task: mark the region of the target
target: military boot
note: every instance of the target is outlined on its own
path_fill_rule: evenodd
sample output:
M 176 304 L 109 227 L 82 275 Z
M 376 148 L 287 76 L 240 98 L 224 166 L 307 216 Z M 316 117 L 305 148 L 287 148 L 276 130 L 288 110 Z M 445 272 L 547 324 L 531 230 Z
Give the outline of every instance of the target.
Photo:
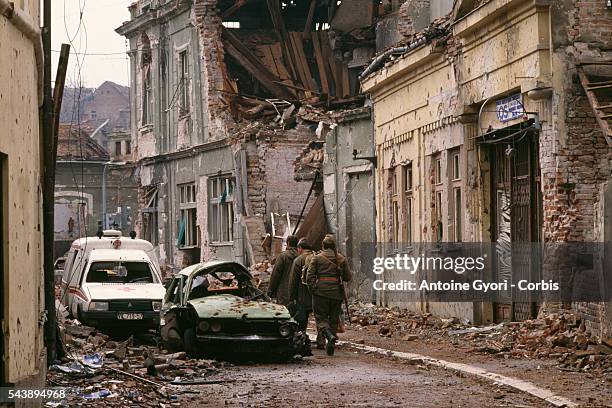
M 327 355 L 331 356 L 334 355 L 335 343 L 337 339 L 337 336 L 328 328 L 324 328 L 323 332 L 327 341 L 326 351 Z
M 326 342 L 325 337 L 322 332 L 323 331 L 318 330 L 317 332 L 316 343 L 316 348 L 320 350 L 321 350 L 325 349 L 326 345 Z

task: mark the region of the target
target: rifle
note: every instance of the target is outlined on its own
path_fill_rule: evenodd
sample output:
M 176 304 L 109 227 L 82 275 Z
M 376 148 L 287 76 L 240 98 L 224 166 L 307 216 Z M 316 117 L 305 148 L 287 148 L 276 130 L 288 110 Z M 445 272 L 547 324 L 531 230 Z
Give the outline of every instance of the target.
M 351 316 L 348 302 L 348 298 L 345 287 L 344 282 L 341 277 L 339 277 L 341 289 L 342 289 L 344 302 L 346 308 L 348 321 L 347 320 L 347 324 L 350 324 L 351 320 Z

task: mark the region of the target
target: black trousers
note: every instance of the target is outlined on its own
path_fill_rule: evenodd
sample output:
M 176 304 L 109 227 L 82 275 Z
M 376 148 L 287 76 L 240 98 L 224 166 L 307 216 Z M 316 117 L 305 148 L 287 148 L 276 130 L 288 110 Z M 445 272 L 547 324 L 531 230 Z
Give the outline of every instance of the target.
M 310 314 L 312 313 L 312 309 L 301 304 L 297 304 L 295 313 L 294 318 L 298 324 L 299 331 L 305 331 L 307 327 Z
M 334 299 L 316 295 L 313 295 L 313 311 L 315 316 L 318 332 L 328 327 L 335 335 L 338 329 L 342 303 L 342 300 Z

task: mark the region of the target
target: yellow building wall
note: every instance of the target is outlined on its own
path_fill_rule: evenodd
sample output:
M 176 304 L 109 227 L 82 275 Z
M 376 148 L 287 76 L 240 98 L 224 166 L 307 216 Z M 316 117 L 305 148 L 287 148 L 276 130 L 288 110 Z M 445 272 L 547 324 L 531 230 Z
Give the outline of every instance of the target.
M 38 374 L 43 335 L 40 322 L 44 303 L 42 274 L 41 175 L 37 74 L 33 43 L 5 17 L 0 16 L 0 154 L 3 164 L 3 228 L 2 243 L 4 255 L 4 292 L 1 299 L 5 312 L 3 330 L 5 345 L 5 379 L 9 382 L 18 383 Z M 34 21 L 39 21 L 39 2 L 23 0 L 16 2 L 16 6 L 30 13 Z

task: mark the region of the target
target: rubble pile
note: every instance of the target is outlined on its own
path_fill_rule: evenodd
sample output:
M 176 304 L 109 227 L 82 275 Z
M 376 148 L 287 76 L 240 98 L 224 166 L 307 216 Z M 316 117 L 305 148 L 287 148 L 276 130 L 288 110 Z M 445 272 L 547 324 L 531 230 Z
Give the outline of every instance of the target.
M 254 279 L 256 286 L 260 288 L 265 287 L 268 285 L 272 271 L 272 265 L 269 260 L 264 260 L 264 261 L 257 263 L 250 268 L 250 271 Z
M 67 406 L 82 405 L 118 407 L 133 406 L 178 406 L 199 391 L 193 391 L 193 385 L 219 383 L 224 381 L 212 379 L 220 370 L 222 364 L 212 360 L 200 360 L 190 359 L 185 352 L 170 353 L 159 344 L 159 339 L 155 333 L 132 336 L 123 340 L 116 340 L 92 327 L 84 326 L 75 320 L 64 320 L 60 327 L 61 338 L 67 354 L 63 359 L 50 367 L 47 376 L 48 386 L 69 388 L 66 398 L 61 401 L 49 402 L 46 406 Z
M 518 322 L 504 322 L 494 325 L 479 327 L 470 325 L 468 321 L 461 321 L 456 318 L 439 318 L 428 313 L 422 314 L 394 308 L 389 308 L 363 304 L 352 304 L 352 323 L 362 327 L 376 326 L 379 336 L 391 337 L 406 341 L 421 339 L 434 339 L 444 335 L 456 346 L 467 348 L 472 352 L 493 354 L 505 358 L 557 358 L 560 370 L 598 370 L 604 372 L 612 372 L 612 345 L 605 342 L 600 344 L 586 332 L 584 322 L 577 316 L 571 312 L 551 313 L 535 319 Z

